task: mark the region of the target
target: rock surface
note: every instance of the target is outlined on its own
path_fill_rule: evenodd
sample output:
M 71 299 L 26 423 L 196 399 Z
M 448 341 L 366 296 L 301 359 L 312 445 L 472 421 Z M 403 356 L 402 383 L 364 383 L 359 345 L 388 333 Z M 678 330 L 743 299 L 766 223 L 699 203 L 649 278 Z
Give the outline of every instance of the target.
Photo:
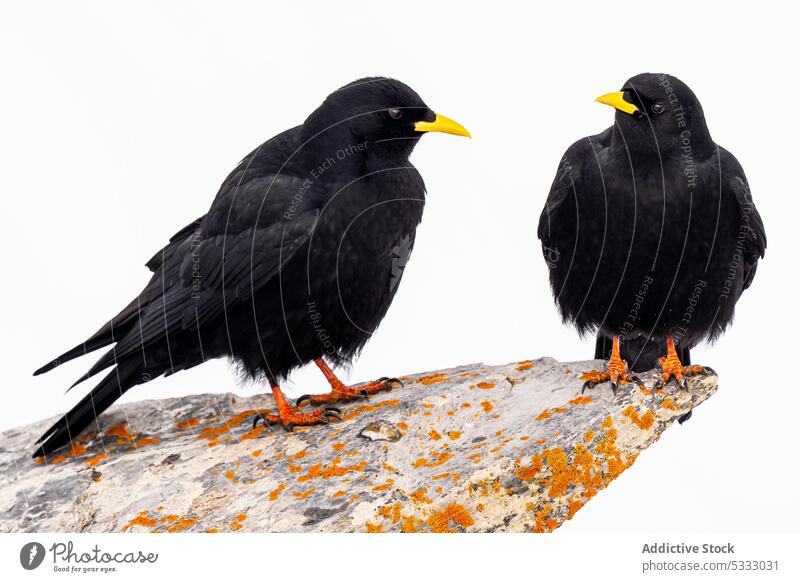
M 690 392 L 679 391 L 674 382 L 655 393 L 628 383 L 613 396 L 607 384 L 581 394 L 580 373 L 605 365 L 598 361 L 563 363 L 544 358 L 501 366 L 472 365 L 403 378 L 406 386 L 343 406 L 343 422 L 288 432 L 279 427 L 251 429 L 254 412 L 273 408 L 272 396 L 203 395 L 114 406 L 99 418 L 99 429 L 78 438 L 70 450 L 39 464 L 30 459 L 34 441 L 53 419 L 2 433 L 0 437 L 0 532 L 194 531 L 198 532 L 281 531 L 551 531 L 576 514 L 592 497 L 633 464 L 638 454 L 659 438 L 661 432 L 716 391 L 718 378 L 711 374 L 690 378 Z M 656 381 L 655 372 L 640 375 L 649 387 Z

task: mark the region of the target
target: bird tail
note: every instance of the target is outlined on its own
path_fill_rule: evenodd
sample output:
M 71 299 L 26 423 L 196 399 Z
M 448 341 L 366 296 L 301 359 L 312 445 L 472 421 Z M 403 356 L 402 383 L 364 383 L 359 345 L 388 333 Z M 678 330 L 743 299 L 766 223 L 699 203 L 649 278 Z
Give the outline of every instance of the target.
M 87 340 L 57 357 L 35 371 L 32 375 L 36 376 L 48 372 L 64 363 L 116 342 L 132 329 L 135 323 L 136 317 L 140 310 L 140 297 L 137 297 L 118 314 L 104 325 Z
M 666 339 L 653 338 L 649 339 L 641 336 L 632 338 L 620 339 L 620 355 L 629 365 L 631 371 L 639 373 L 648 371 L 658 366 L 660 357 L 666 355 L 667 349 Z M 612 338 L 598 333 L 596 340 L 595 359 L 610 359 L 612 344 Z M 677 346 L 676 350 L 683 366 L 691 365 L 690 348 Z
M 142 359 L 134 358 L 126 361 L 122 361 L 103 378 L 97 386 L 74 407 L 44 433 L 36 442 L 38 446 L 34 452 L 33 457 L 44 456 L 69 443 L 115 401 L 133 386 L 148 380 L 152 377 L 141 373 Z

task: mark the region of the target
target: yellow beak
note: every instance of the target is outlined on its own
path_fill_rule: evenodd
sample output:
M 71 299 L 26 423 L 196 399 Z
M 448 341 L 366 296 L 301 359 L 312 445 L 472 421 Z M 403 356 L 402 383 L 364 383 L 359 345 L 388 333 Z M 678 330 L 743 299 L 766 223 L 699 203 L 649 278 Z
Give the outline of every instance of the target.
M 613 92 L 602 95 L 595 100 L 597 102 L 611 106 L 616 109 L 631 115 L 632 115 L 640 110 L 633 104 L 624 99 L 624 92 Z
M 419 121 L 415 123 L 415 130 L 421 132 L 441 132 L 471 138 L 470 134 L 462 125 L 451 119 L 442 115 L 437 114 L 435 119 L 433 122 Z

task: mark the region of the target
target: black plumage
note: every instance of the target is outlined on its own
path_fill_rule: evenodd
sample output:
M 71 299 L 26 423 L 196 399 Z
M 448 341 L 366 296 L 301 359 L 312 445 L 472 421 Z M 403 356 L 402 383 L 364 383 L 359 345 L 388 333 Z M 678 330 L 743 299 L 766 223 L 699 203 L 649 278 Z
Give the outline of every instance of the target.
M 396 291 L 425 203 L 425 183 L 408 158 L 423 130 L 469 135 L 458 124 L 433 113 L 410 87 L 389 78 L 365 78 L 349 84 L 331 94 L 303 123 L 270 139 L 245 157 L 224 181 L 208 212 L 175 234 L 146 264 L 154 274 L 144 290 L 122 311 L 81 344 L 37 370 L 37 375 L 90 351 L 115 343 L 76 384 L 102 371 L 112 368 L 94 389 L 41 437 L 35 455 L 44 455 L 69 442 L 126 391 L 136 385 L 195 366 L 209 359 L 228 357 L 250 378 L 266 380 L 274 387 L 294 369 L 316 359 L 331 383 L 338 382 L 321 359 L 337 364 L 349 362 L 359 353 L 386 313 Z M 320 412 L 293 418 L 295 424 L 308 424 L 329 418 Z M 293 412 L 283 405 L 280 421 Z M 281 410 L 283 396 L 275 394 Z
M 684 364 L 688 364 L 690 349 L 702 340 L 715 340 L 733 320 L 735 303 L 755 277 L 758 260 L 763 257 L 766 246 L 765 228 L 752 200 L 745 174 L 735 156 L 712 141 L 700 103 L 689 87 L 671 75 L 643 73 L 628 80 L 620 91 L 597 99 L 616 108 L 615 124 L 601 133 L 575 142 L 564 154 L 539 221 L 538 233 L 549 270 L 551 288 L 564 321 L 574 324 L 581 334 L 597 332 L 597 358 L 610 358 L 614 336 L 619 337 L 621 355 L 637 371 L 652 369 L 673 342 Z

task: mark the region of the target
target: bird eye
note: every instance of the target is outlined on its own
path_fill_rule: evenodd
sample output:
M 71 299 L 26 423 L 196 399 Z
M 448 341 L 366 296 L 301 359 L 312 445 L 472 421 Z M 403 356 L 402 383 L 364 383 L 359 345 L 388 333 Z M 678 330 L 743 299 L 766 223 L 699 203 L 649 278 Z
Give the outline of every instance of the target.
M 401 118 L 402 114 L 402 113 L 401 109 L 397 108 L 389 108 L 388 111 L 389 116 L 395 120 Z
M 660 102 L 655 102 L 657 103 L 653 104 L 651 108 L 652 112 L 658 115 L 662 114 L 665 110 L 665 106 Z

